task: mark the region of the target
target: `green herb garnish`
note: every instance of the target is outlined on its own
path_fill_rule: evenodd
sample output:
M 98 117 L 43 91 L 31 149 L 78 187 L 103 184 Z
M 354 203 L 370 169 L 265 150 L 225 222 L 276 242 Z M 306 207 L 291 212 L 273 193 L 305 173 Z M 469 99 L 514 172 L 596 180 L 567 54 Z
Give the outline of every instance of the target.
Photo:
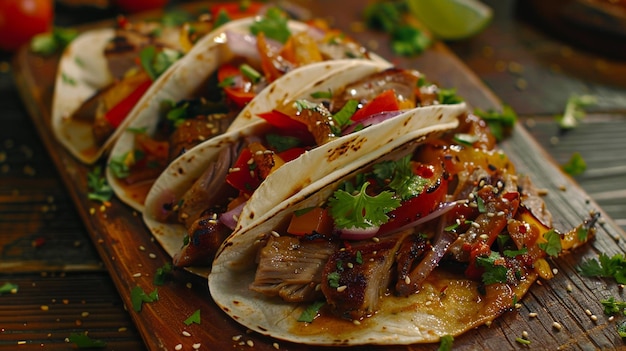
M 316 301 L 307 307 L 301 314 L 297 320 L 297 321 L 311 323 L 315 318 L 318 314 L 320 309 L 324 306 L 325 302 L 323 301 Z
M 366 193 L 366 189 L 369 183 L 365 182 L 357 194 L 353 195 L 342 190 L 337 190 L 328 201 L 330 212 L 338 228 L 366 228 L 380 225 L 388 221 L 387 213 L 400 206 L 400 200 L 394 197 L 390 191 L 384 191 L 375 196 L 371 196 Z
M 194 323 L 197 324 L 201 324 L 201 312 L 199 308 L 198 310 L 194 311 L 184 322 L 185 325 L 190 325 Z
M 550 256 L 554 257 L 558 256 L 562 249 L 561 244 L 561 239 L 559 234 L 553 229 L 552 229 L 547 232 L 542 236 L 547 240 L 547 242 L 539 243 L 538 246 L 545 252 Z
M 574 152 L 570 158 L 565 164 L 561 165 L 561 169 L 566 173 L 572 176 L 578 176 L 586 171 L 587 165 L 585 161 L 579 152 Z
M 291 35 L 291 33 L 287 25 L 288 18 L 282 10 L 276 7 L 270 7 L 267 11 L 264 17 L 259 19 L 252 24 L 250 28 L 251 33 L 255 36 L 262 32 L 267 37 L 275 40 L 281 43 L 285 43 Z
M 626 257 L 622 254 L 616 254 L 610 257 L 602 252 L 597 259 L 589 259 L 584 261 L 577 267 L 577 271 L 582 275 L 592 277 L 614 278 L 617 283 L 622 284 L 626 284 Z
M 60 52 L 73 40 L 78 36 L 78 31 L 74 29 L 70 29 L 57 27 L 54 27 L 51 32 L 35 35 L 31 41 L 30 47 L 33 52 L 42 55 L 51 55 L 55 53 Z
M 106 347 L 106 342 L 99 340 L 90 338 L 86 333 L 71 333 L 68 339 L 69 342 L 75 344 L 79 348 L 101 348 Z
M 154 302 L 158 300 L 158 292 L 156 288 L 149 294 L 145 293 L 141 287 L 135 286 L 131 291 L 131 299 L 132 307 L 135 312 L 141 312 L 143 302 L 148 303 Z
M 488 257 L 480 257 L 480 256 L 476 258 L 476 264 L 481 267 L 485 268 L 485 271 L 482 276 L 483 283 L 487 285 L 498 283 L 503 283 L 507 281 L 507 275 L 508 269 L 503 265 L 497 263 L 497 261 L 503 260 L 499 253 L 492 251 Z
M 87 175 L 87 184 L 90 191 L 88 194 L 88 199 L 99 201 L 103 203 L 110 201 L 113 194 L 113 190 L 107 182 L 105 178 L 102 174 L 101 166 L 95 166 Z
M 452 350 L 454 339 L 452 335 L 445 335 L 440 337 L 440 343 L 438 348 L 437 351 L 448 351 Z

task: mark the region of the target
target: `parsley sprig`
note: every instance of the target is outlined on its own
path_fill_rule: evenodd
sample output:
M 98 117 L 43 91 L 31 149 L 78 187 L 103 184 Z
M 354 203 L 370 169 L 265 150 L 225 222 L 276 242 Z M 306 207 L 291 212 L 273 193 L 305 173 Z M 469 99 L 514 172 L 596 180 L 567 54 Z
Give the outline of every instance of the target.
M 87 182 L 89 190 L 88 197 L 91 200 L 95 200 L 104 203 L 109 201 L 113 195 L 113 190 L 107 182 L 105 178 L 102 174 L 102 169 L 100 166 L 96 166 L 92 171 L 88 173 L 87 178 Z
M 577 267 L 577 271 L 583 276 L 594 277 L 613 278 L 618 284 L 626 284 L 626 257 L 622 254 L 616 254 L 610 257 L 602 252 L 597 259 L 589 259 L 584 261 Z

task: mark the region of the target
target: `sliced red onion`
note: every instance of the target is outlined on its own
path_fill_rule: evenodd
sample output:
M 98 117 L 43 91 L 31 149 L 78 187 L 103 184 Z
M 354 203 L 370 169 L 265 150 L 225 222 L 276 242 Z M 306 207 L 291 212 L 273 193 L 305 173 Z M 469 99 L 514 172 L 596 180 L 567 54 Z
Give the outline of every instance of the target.
M 354 227 L 346 229 L 341 229 L 339 238 L 347 240 L 365 240 L 374 237 L 378 232 L 380 228 L 379 226 L 372 226 L 374 227 L 362 228 L 358 228 Z
M 223 213 L 219 216 L 219 220 L 226 226 L 232 230 L 234 230 L 237 224 L 240 215 L 244 207 L 247 203 L 247 201 L 243 202 L 234 208 L 224 213 Z
M 387 120 L 397 116 L 406 111 L 390 111 L 377 113 L 370 116 L 348 126 L 342 133 L 342 135 L 346 135 L 352 133 L 357 128 L 362 128 L 381 123 Z
M 465 203 L 465 200 L 456 201 L 452 202 L 442 203 L 433 211 L 427 215 L 396 229 L 388 233 L 389 234 L 395 233 L 401 231 L 415 227 L 422 224 L 439 217 L 443 215 L 453 209 L 457 205 Z

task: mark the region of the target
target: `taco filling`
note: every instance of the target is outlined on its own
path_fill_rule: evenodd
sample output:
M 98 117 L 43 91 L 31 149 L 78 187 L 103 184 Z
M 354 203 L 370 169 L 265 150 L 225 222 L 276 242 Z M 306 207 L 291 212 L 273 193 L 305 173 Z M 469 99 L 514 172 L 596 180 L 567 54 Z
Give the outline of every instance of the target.
M 308 151 L 351 133 L 356 132 L 395 117 L 417 106 L 436 103 L 435 98 L 421 94 L 418 84 L 420 74 L 416 71 L 391 68 L 367 76 L 346 86 L 340 91 L 335 93 L 327 92 L 315 93 L 308 99 L 285 102 L 275 109 L 260 115 L 269 123 L 261 123 L 266 130 L 259 134 L 223 148 L 219 155 L 181 198 L 173 200 L 163 205 L 162 217 L 174 217 L 188 229 L 181 252 L 173 258 L 176 266 L 209 265 L 222 240 L 235 228 L 239 214 L 258 186 L 272 173 L 285 164 L 299 157 Z
M 517 175 L 507 156 L 496 148 L 495 141 L 484 121 L 472 114 L 467 114 L 456 129 L 445 133 L 441 138 L 428 140 L 411 151 L 379 161 L 333 185 L 323 198 L 312 197 L 285 210 L 271 220 L 273 224 L 258 226 L 256 233 L 244 232 L 228 241 L 216 261 L 209 282 L 212 293 L 218 304 L 242 323 L 263 333 L 292 341 L 319 344 L 406 343 L 437 341 L 444 334 L 457 334 L 491 320 L 512 307 L 538 277 L 549 280 L 553 275 L 546 258 L 559 256 L 583 243 L 593 236 L 594 218 L 567 233 L 560 233 L 552 227 L 550 214 L 528 177 Z M 276 319 L 267 314 L 251 312 L 251 308 L 268 309 Z M 252 259 L 256 268 L 253 275 L 247 272 Z M 248 284 L 229 280 L 253 278 Z M 233 292 L 233 298 L 223 293 L 222 288 Z M 330 322 L 334 317 L 350 323 Z M 240 241 L 247 242 L 252 248 L 241 247 Z M 393 318 L 398 321 L 386 325 Z
M 155 121 L 157 128 L 128 128 L 135 136 L 133 149 L 112 156 L 108 163 L 112 173 L 126 192 L 143 201 L 144 194 L 140 194 L 142 189 L 147 189 L 171 161 L 195 146 L 226 131 L 233 120 L 254 97 L 272 82 L 299 67 L 326 60 L 348 58 L 368 58 L 368 53 L 364 48 L 341 33 L 330 29 L 320 21 L 311 22 L 306 31 L 294 32 L 289 28 L 286 14 L 276 7 L 269 7 L 266 13 L 249 22 L 249 34 L 226 28 L 222 39 L 234 56 L 220 65 L 192 95 L 178 101 L 166 100 L 161 101 L 161 111 Z

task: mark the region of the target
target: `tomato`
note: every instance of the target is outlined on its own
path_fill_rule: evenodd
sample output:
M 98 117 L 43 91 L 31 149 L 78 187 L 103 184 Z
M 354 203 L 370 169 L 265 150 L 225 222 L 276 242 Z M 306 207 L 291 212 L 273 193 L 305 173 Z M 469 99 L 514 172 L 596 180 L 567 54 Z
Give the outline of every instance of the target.
M 113 0 L 112 4 L 119 9 L 124 12 L 130 13 L 134 13 L 143 11 L 152 10 L 164 7 L 167 4 L 168 0 Z
M 53 16 L 53 5 L 52 0 L 0 0 L 0 50 L 15 51 L 22 45 L 28 42 L 34 35 L 48 31 L 52 28 Z

